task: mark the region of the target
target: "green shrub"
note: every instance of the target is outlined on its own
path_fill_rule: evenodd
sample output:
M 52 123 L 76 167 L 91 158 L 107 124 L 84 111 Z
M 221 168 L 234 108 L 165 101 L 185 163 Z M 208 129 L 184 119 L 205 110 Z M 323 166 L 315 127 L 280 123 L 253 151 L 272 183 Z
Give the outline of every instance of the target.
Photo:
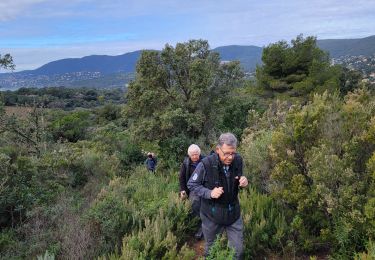
M 97 108 L 96 114 L 97 112 L 97 117 L 96 121 L 99 123 L 100 123 L 117 120 L 118 119 L 121 117 L 121 107 L 117 105 L 115 105 L 111 103 L 107 103 L 102 107 L 98 109 Z
M 153 221 L 146 219 L 144 228 L 138 232 L 131 235 L 125 236 L 123 240 L 122 253 L 122 259 L 154 259 L 169 258 L 165 255 L 175 255 L 177 248 L 177 239 L 175 235 L 169 230 L 171 223 L 169 219 L 165 217 L 163 212 L 161 211 L 159 215 Z
M 85 138 L 86 138 L 86 131 L 90 124 L 90 112 L 86 111 L 78 111 L 65 115 L 63 115 L 59 118 L 55 118 L 52 122 L 50 126 L 51 131 L 55 141 L 62 139 L 71 142 L 76 142 Z
M 254 188 L 249 190 L 242 191 L 240 195 L 240 200 L 244 225 L 244 255 L 246 259 L 268 253 L 268 252 L 284 250 L 286 237 L 288 239 L 289 230 L 285 215 L 281 207 L 270 197 L 259 193 Z
M 190 144 L 194 143 L 192 139 L 182 134 L 180 134 L 180 135 L 166 139 L 162 140 L 159 142 L 160 150 L 160 156 L 164 161 L 168 168 L 177 169 L 185 156 L 186 156 L 186 151 Z
M 92 139 L 97 145 L 96 149 L 114 156 L 118 158 L 122 166 L 125 170 L 129 170 L 130 168 L 135 166 L 144 161 L 145 157 L 139 144 L 134 142 L 129 133 L 123 131 L 123 129 L 113 124 L 109 124 L 102 127 L 97 128 L 92 135 Z M 117 172 L 116 176 L 121 176 L 121 174 Z
M 221 260 L 234 259 L 235 255 L 235 251 L 234 248 L 231 248 L 228 246 L 226 237 L 222 236 L 218 236 L 215 241 L 211 247 L 209 251 L 209 255 L 206 258 L 206 260 Z
M 171 175 L 156 175 L 150 174 L 142 165 L 134 170 L 130 176 L 126 178 L 116 178 L 110 182 L 110 184 L 100 192 L 95 202 L 89 211 L 88 219 L 99 226 L 101 235 L 103 238 L 103 253 L 109 253 L 114 248 L 120 244 L 122 237 L 130 234 L 144 227 L 146 221 L 152 221 L 158 214 L 161 209 L 165 217 L 169 222 L 168 230 L 176 236 L 176 243 L 180 246 L 196 226 L 197 220 L 190 215 L 190 208 L 188 203 L 181 203 L 178 198 L 177 193 L 177 177 L 175 174 Z
M 374 236 L 373 228 L 372 199 L 375 193 L 371 159 L 375 149 L 375 133 L 374 129 L 375 101 L 368 90 L 359 89 L 342 99 L 336 94 L 323 93 L 314 95 L 312 101 L 303 106 L 284 107 L 280 106 L 271 107 L 262 115 L 251 114 L 253 125 L 246 129 L 241 150 L 248 168 L 255 177 L 251 178 L 261 191 L 266 192 L 283 208 L 286 223 L 290 223 L 290 230 L 284 233 L 290 241 L 288 244 L 304 252 L 311 252 L 331 250 L 332 256 L 342 258 L 353 258 L 355 252 L 363 249 L 366 242 Z M 263 233 L 270 235 L 273 231 L 269 230 Z M 260 237 L 258 241 L 268 240 Z M 262 252 L 260 247 L 256 252 Z
M 92 206 L 88 213 L 88 217 L 94 224 L 100 226 L 100 233 L 102 237 L 102 242 L 103 252 L 112 252 L 115 248 L 119 249 L 121 244 L 122 237 L 126 234 L 131 233 L 134 228 L 135 230 L 139 222 L 136 218 L 134 207 L 128 202 L 126 197 L 119 197 L 104 190 L 99 195 L 93 207 Z M 120 181 L 116 179 L 111 181 L 111 185 L 115 185 L 114 183 Z
M 1 233 L 0 231 L 0 255 L 1 259 L 3 257 L 3 253 L 8 252 L 15 248 L 18 241 L 17 240 L 16 235 L 14 230 L 10 229 L 3 229 Z
M 366 247 L 366 252 L 364 252 L 356 254 L 354 259 L 357 260 L 371 260 L 375 259 L 375 244 L 374 242 L 370 240 L 367 244 Z
M 14 227 L 19 223 L 22 223 L 26 213 L 34 204 L 37 201 L 40 190 L 38 189 L 40 188 L 36 178 L 37 172 L 37 162 L 34 158 L 25 156 L 19 156 L 11 163 L 10 158 L 0 152 L 0 163 L 3 168 L 0 172 L 1 185 L 0 192 L 0 225 L 5 227 L 9 226 Z
M 188 257 L 194 257 L 194 252 L 188 249 L 185 244 L 178 253 L 178 238 L 172 231 L 175 224 L 172 219 L 164 215 L 164 213 L 161 209 L 154 220 L 146 219 L 144 228 L 130 235 L 124 237 L 123 241 L 121 259 L 177 259 L 175 258 L 184 259 L 188 259 Z
M 144 156 L 141 150 L 138 145 L 132 142 L 129 137 L 125 137 L 118 140 L 118 156 L 125 169 L 129 169 L 135 165 L 138 164 L 144 160 Z

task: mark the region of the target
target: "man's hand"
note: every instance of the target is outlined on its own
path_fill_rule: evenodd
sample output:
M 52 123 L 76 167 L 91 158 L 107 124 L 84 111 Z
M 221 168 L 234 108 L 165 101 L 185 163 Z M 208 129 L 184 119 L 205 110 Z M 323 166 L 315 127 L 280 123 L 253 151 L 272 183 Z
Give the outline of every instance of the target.
M 211 198 L 215 198 L 216 199 L 220 197 L 224 192 L 224 191 L 223 187 L 218 187 L 214 188 L 211 192 Z
M 247 187 L 248 183 L 248 181 L 246 177 L 245 176 L 241 176 L 239 180 L 239 187 Z
M 184 190 L 179 193 L 181 194 L 179 194 L 181 199 L 183 200 L 187 199 L 188 196 L 187 195 L 186 191 Z

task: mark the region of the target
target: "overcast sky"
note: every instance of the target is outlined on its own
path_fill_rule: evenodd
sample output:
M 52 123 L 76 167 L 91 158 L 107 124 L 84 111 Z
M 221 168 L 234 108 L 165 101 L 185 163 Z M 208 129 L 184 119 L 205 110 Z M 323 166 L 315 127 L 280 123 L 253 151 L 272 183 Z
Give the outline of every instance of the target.
M 264 46 L 280 40 L 289 40 L 302 33 L 306 36 L 312 35 L 322 39 L 359 38 L 375 35 L 375 0 L 369 0 L 228 0 L 161 0 L 157 1 L 145 0 L 123 1 L 115 0 L 0 0 L 0 54 L 10 53 L 14 59 L 17 70 L 34 69 L 48 62 L 62 58 L 79 57 L 95 54 L 117 55 L 141 49 L 162 49 L 166 43 L 173 44 L 191 39 L 207 39 L 212 48 L 230 44 Z

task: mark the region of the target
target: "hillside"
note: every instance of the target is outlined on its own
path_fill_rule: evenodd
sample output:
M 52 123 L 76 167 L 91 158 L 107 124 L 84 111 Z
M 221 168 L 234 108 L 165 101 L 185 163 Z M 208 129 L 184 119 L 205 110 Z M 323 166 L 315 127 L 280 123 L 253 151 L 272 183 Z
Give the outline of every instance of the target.
M 334 39 L 318 40 L 317 42 L 319 47 L 324 50 L 328 51 L 332 58 L 337 58 L 343 56 L 357 56 L 362 55 L 367 56 L 371 55 L 375 53 L 375 35 L 364 38 L 358 39 Z
M 100 55 L 94 55 L 88 56 L 81 58 L 72 58 L 59 60 L 48 63 L 37 69 L 29 72 L 36 75 L 46 75 L 59 74 L 79 72 L 99 72 L 102 74 L 107 74 L 119 72 L 134 72 L 137 61 L 142 51 L 141 49 L 137 51 L 128 53 L 121 55 L 116 56 Z
M 58 86 L 77 87 L 91 85 L 99 88 L 112 87 L 122 87 L 134 78 L 134 74 L 137 61 L 141 54 L 142 50 L 136 51 L 117 56 L 99 55 L 93 55 L 80 58 L 71 58 L 54 61 L 46 64 L 37 69 L 12 73 L 0 73 L 0 88 L 16 89 L 22 87 L 37 87 Z M 344 56 L 356 56 L 363 55 L 368 56 L 375 53 L 375 35 L 360 39 L 330 39 L 317 41 L 319 47 L 329 52 L 332 58 L 338 58 Z M 236 60 L 240 61 L 244 70 L 250 72 L 255 70 L 256 65 L 261 63 L 262 48 L 255 46 L 230 45 L 218 47 L 212 50 L 219 53 L 222 61 L 231 61 Z
M 225 61 L 231 61 L 236 60 L 240 61 L 245 71 L 251 71 L 255 70 L 256 66 L 256 65 L 261 63 L 262 48 L 257 46 L 247 46 L 233 45 L 229 45 L 231 46 L 226 46 L 218 47 L 212 50 L 219 53 L 222 60 Z

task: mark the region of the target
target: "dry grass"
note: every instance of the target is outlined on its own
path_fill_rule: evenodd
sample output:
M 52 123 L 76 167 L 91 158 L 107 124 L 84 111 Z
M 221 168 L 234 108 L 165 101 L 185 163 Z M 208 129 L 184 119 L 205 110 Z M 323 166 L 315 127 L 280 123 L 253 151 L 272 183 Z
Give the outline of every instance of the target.
M 32 241 L 34 245 L 29 253 L 33 256 L 42 255 L 46 251 L 49 246 L 58 244 L 59 246 L 58 254 L 56 256 L 57 259 L 94 259 L 97 254 L 96 250 L 99 244 L 98 236 L 98 232 L 95 227 L 86 222 L 81 218 L 79 213 L 74 211 L 72 207 L 74 198 L 66 193 L 62 193 L 55 203 L 55 206 L 50 209 L 51 211 L 46 212 L 44 208 L 35 208 L 32 215 L 23 227 L 22 231 L 27 240 Z M 35 259 L 31 257 L 30 259 Z
M 28 107 L 10 106 L 5 106 L 5 113 L 9 116 L 13 115 L 17 117 L 18 118 L 22 119 L 26 119 L 29 114 L 33 111 L 33 109 L 32 107 Z
M 6 115 L 11 116 L 13 115 L 22 120 L 27 119 L 27 118 L 34 109 L 33 107 L 14 106 L 4 106 L 5 111 Z M 42 110 L 46 112 L 46 111 L 51 109 L 47 108 L 37 108 L 37 110 L 38 112 Z

